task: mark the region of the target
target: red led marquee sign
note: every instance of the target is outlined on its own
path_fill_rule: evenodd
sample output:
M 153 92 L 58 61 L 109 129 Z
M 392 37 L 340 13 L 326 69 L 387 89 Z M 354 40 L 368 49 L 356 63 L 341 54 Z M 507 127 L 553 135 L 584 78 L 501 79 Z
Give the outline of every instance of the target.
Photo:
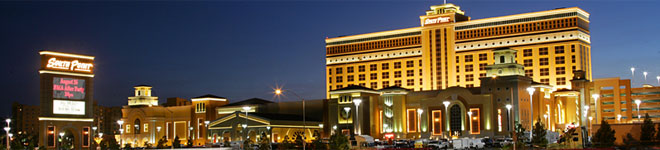
M 53 80 L 53 98 L 58 99 L 73 99 L 77 100 L 84 99 L 85 97 L 85 80 L 81 79 L 66 78 L 54 77 Z

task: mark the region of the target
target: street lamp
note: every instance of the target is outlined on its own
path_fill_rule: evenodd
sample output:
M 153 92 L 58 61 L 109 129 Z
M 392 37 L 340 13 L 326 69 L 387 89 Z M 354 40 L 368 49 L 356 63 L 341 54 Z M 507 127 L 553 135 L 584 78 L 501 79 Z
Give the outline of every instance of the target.
M 421 114 L 423 113 L 423 109 L 419 108 L 417 109 L 418 117 L 418 129 L 420 133 L 421 136 Z
M 657 81 L 658 79 L 658 83 L 660 86 L 660 76 L 656 76 Z
M 533 102 L 533 95 L 535 91 L 535 88 L 531 87 L 529 87 L 525 90 L 527 90 L 530 96 L 530 100 L 529 98 L 530 104 L 530 132 L 531 132 L 532 129 L 533 131 L 533 107 L 534 109 Z M 533 134 L 530 133 L 530 140 L 531 139 L 532 139 Z
M 470 133 L 472 133 L 472 114 L 474 114 L 470 111 L 467 112 L 467 113 L 469 117 L 469 119 L 468 119 L 470 123 L 469 122 L 470 128 Z
M 248 113 L 251 108 L 252 107 L 247 106 L 243 106 L 242 108 L 245 112 L 246 117 L 245 118 L 245 124 L 243 124 L 243 131 L 245 136 L 245 140 L 247 140 L 248 137 L 247 132 L 248 117 Z
M 643 73 L 645 81 L 646 84 L 647 81 L 647 76 L 648 72 L 644 71 Z
M 360 127 L 359 114 L 359 105 L 361 104 L 362 100 L 362 99 L 357 98 L 353 100 L 354 105 L 355 103 L 356 111 L 356 126 L 355 130 L 358 135 L 361 135 Z
M 10 127 L 11 118 L 10 120 L 9 118 L 5 120 L 7 124 L 6 128 L 5 126 L 4 129 L 6 131 L 7 135 L 11 135 L 10 134 L 9 132 L 11 128 Z M 9 145 L 10 141 L 8 137 L 7 139 L 7 150 L 11 149 L 10 148 L 10 143 Z
M 443 101 L 443 105 L 445 106 L 445 114 L 446 118 L 449 118 L 448 105 L 449 107 L 450 103 L 449 101 Z M 446 129 L 447 131 L 449 137 L 449 131 L 450 129 L 448 125 Z M 444 119 L 447 120 L 448 122 L 448 119 Z
M 617 114 L 617 121 L 620 122 L 622 116 L 620 115 L 622 114 Z
M 60 140 L 59 139 L 60 147 L 61 148 L 62 147 L 63 137 L 65 134 L 64 132 L 60 132 L 59 134 Z
M 584 117 L 587 117 L 589 115 L 586 113 L 590 112 L 588 111 L 590 107 L 588 106 L 584 106 L 584 110 L 585 108 L 584 113 Z
M 634 78 L 634 72 L 635 72 L 635 68 L 634 67 L 632 67 L 630 69 L 631 70 L 632 76 L 631 76 L 631 83 Z M 632 83 L 631 84 L 632 84 Z
M 119 124 L 120 128 L 120 147 L 123 146 L 123 125 L 124 121 L 122 120 L 118 120 L 117 123 Z
M 637 111 L 638 121 L 639 121 L 641 117 L 640 112 L 640 107 L 639 109 L 641 102 L 642 104 L 642 101 L 638 99 L 634 101 L 637 105 Z
M 592 98 L 594 99 L 595 105 L 595 112 L 596 122 L 598 122 L 598 100 L 600 96 L 599 94 L 592 94 Z
M 510 111 L 512 107 L 512 105 L 510 104 L 508 104 L 505 106 L 507 110 L 507 122 L 508 120 L 507 126 L 509 132 L 510 130 L 511 123 L 510 119 L 511 121 L 510 116 Z
M 157 126 L 156 129 L 157 129 L 156 138 L 160 139 L 159 140 L 159 142 L 162 137 L 159 137 L 160 131 L 162 127 L 161 126 Z

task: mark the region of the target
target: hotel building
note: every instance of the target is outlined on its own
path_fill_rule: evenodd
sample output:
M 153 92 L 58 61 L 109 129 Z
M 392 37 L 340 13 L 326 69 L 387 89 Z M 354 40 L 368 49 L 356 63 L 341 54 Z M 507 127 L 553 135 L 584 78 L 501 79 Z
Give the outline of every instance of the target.
M 577 7 L 557 9 L 498 17 L 471 20 L 459 6 L 451 4 L 431 6 L 425 15 L 419 16 L 421 26 L 401 29 L 330 38 L 326 38 L 326 81 L 328 96 L 330 91 L 353 85 L 357 85 L 374 89 L 381 89 L 391 86 L 397 86 L 417 91 L 439 90 L 455 86 L 466 87 L 480 87 L 479 78 L 487 77 L 486 66 L 494 63 L 493 49 L 508 48 L 518 51 L 515 62 L 525 66 L 524 75 L 537 82 L 551 85 L 557 89 L 572 87 L 569 81 L 576 70 L 586 71 L 586 79 L 591 80 L 591 69 L 589 23 L 589 13 Z

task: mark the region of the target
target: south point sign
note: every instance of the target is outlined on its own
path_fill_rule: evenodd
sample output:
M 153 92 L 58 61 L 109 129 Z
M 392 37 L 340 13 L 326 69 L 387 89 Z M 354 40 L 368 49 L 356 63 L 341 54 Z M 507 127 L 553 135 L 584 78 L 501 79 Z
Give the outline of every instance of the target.
M 450 22 L 450 17 L 435 17 L 433 18 L 428 18 L 424 19 L 422 26 L 435 25 L 435 24 L 448 23 Z
M 81 55 L 65 53 L 56 52 L 48 51 L 42 51 L 40 52 L 42 64 L 42 70 L 64 72 L 78 73 L 87 74 L 93 74 L 94 64 L 94 57 L 92 56 Z

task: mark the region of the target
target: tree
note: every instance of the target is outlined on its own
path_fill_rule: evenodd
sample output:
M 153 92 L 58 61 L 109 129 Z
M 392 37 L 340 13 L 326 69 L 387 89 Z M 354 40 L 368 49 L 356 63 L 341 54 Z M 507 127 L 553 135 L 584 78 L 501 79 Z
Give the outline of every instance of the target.
M 641 144 L 646 145 L 654 144 L 653 143 L 653 137 L 655 134 L 655 130 L 654 125 L 647 112 L 645 115 L 643 124 L 641 126 L 641 134 L 640 138 Z
M 520 148 L 524 147 L 524 142 L 525 142 L 527 138 L 528 137 L 524 135 L 525 130 L 527 130 L 521 125 L 523 124 L 516 123 L 515 128 L 514 126 L 515 134 L 516 139 L 514 139 L 515 141 L 515 146 Z
M 243 149 L 249 149 L 253 143 L 253 141 L 249 138 L 248 138 L 244 141 L 243 142 Z
M 540 147 L 546 147 L 548 142 L 546 138 L 546 129 L 544 128 L 544 124 L 542 124 L 540 118 L 539 119 L 535 124 L 533 129 L 533 133 L 532 144 L 533 144 Z
M 147 141 L 146 140 L 143 144 L 143 146 L 147 149 L 152 149 L 152 144 Z
M 119 149 L 119 145 L 114 136 L 108 135 L 104 135 L 102 140 L 100 144 L 102 150 L 107 150 L 109 149 L 114 150 Z
M 193 142 L 192 137 L 189 136 L 187 140 L 186 147 L 191 148 L 193 146 Z
M 291 140 L 288 136 L 289 135 L 285 135 L 283 138 L 281 143 L 279 144 L 278 149 L 291 149 L 292 145 L 292 141 Z
M 616 141 L 615 132 L 613 129 L 612 130 L 608 122 L 603 119 L 601 122 L 601 127 L 598 129 L 593 138 L 594 145 L 597 147 L 612 147 L 614 144 L 615 139 Z
M 172 144 L 173 144 L 174 148 L 180 148 L 181 146 L 180 142 L 181 144 L 181 142 L 178 136 L 175 136 L 175 137 Z
M 660 125 L 657 125 L 657 129 L 656 136 L 655 138 L 656 142 L 660 142 Z
M 336 131 L 330 138 L 330 149 L 337 150 L 348 150 L 349 148 L 349 142 L 348 137 L 342 134 L 336 134 Z
M 297 131 L 299 132 L 294 132 L 294 145 L 295 143 L 294 147 L 303 146 L 304 142 L 304 131 Z
M 270 150 L 271 148 L 270 140 L 267 136 L 265 132 L 263 133 L 262 133 L 259 143 L 259 150 Z
M 624 143 L 627 148 L 627 149 L 631 149 L 631 148 L 639 145 L 639 141 L 638 141 L 635 139 L 634 138 L 629 132 L 623 140 Z

